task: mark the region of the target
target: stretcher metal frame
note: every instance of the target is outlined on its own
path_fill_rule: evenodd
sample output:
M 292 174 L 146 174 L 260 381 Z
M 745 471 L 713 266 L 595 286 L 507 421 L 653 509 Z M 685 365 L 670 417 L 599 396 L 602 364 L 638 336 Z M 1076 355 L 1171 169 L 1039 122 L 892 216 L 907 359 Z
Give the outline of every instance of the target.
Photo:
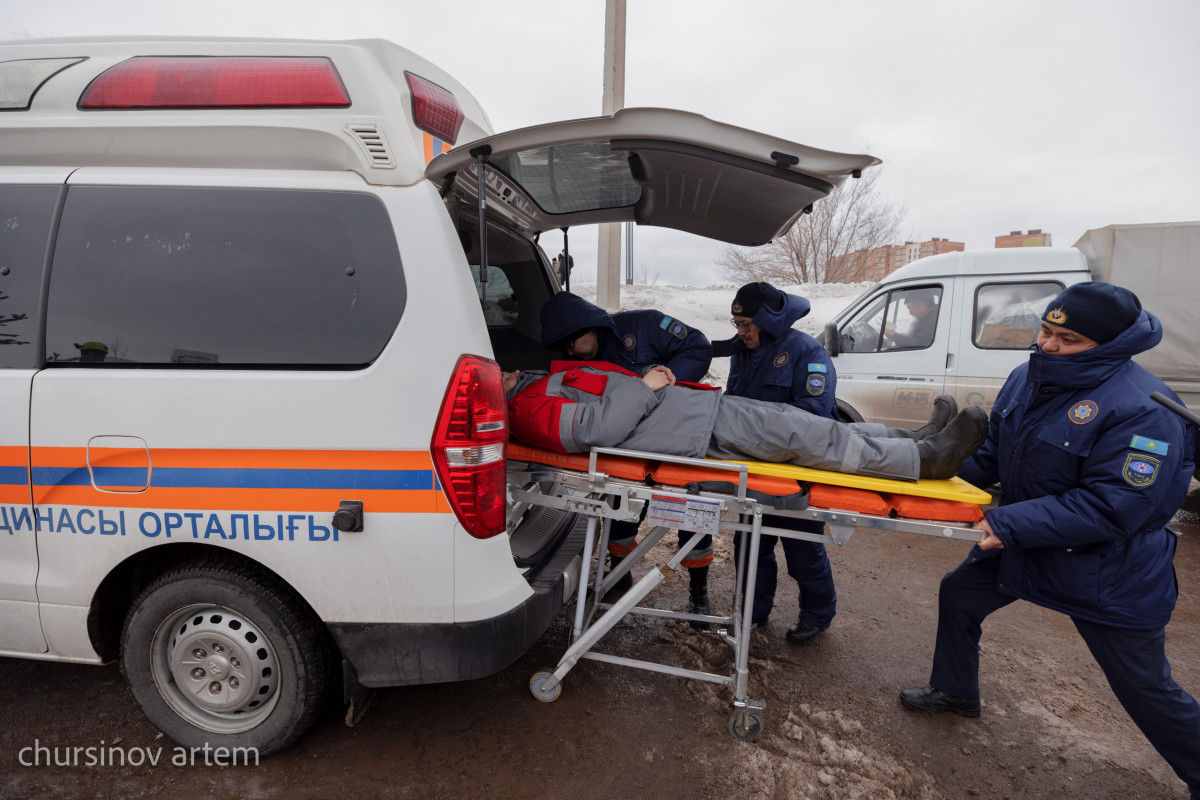
M 757 563 L 762 534 L 844 546 L 858 527 L 923 534 L 978 543 L 979 531 L 942 522 L 878 516 L 849 511 L 809 507 L 794 510 L 776 507 L 772 499 L 748 489 L 750 470 L 747 464 L 598 447 L 590 451 L 587 471 L 522 461 L 509 461 L 508 481 L 513 507 L 513 524 L 530 506 L 543 506 L 585 515 L 587 528 L 569 646 L 554 669 L 536 672 L 529 683 L 532 695 L 541 702 L 552 702 L 560 696 L 563 680 L 582 658 L 720 684 L 732 689 L 732 711 L 728 726 L 731 735 L 742 741 L 756 741 L 764 730 L 765 700 L 748 698 L 748 670 L 752 604 L 744 601 L 755 593 L 756 570 L 746 567 Z M 670 576 L 705 533 L 697 532 L 666 564 L 651 569 L 612 605 L 601 599 L 672 528 L 655 526 L 617 566 L 606 574 L 605 557 L 611 520 L 639 521 L 642 509 L 653 498 L 683 502 L 701 500 L 719 505 L 717 532 L 748 533 L 748 546 L 741 546 L 736 566 L 732 607 L 729 616 L 703 615 L 639 606 L 644 599 Z M 620 621 L 632 614 L 711 624 L 734 655 L 733 674 L 724 675 L 597 652 L 592 648 Z M 597 470 L 597 459 L 600 454 L 738 473 L 734 493 L 707 491 L 614 477 Z M 828 527 L 827 535 L 763 526 L 764 515 L 819 521 Z M 555 494 L 544 494 L 539 487 L 549 481 L 558 487 Z M 736 522 L 724 518 L 729 511 L 738 515 Z M 609 500 L 620 498 L 619 509 Z M 598 567 L 591 575 L 593 559 Z

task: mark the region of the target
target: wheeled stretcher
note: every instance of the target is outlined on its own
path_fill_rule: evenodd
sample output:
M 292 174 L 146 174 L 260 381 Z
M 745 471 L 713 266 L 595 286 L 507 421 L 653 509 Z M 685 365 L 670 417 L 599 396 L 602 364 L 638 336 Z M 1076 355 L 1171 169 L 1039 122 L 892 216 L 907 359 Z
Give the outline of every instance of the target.
M 750 630 L 755 574 L 762 533 L 844 546 L 858 527 L 901 531 L 978 542 L 979 532 L 963 526 L 983 518 L 980 506 L 991 502 L 991 496 L 959 479 L 909 482 L 817 470 L 786 464 L 687 458 L 611 448 L 593 448 L 589 455 L 565 455 L 510 442 L 508 449 L 508 492 L 513 503 L 510 521 L 513 525 L 533 505 L 578 513 L 588 518 L 583 561 L 575 598 L 570 644 L 555 668 L 535 673 L 529 685 L 536 699 L 550 703 L 560 696 L 563 678 L 583 658 L 717 683 L 733 689 L 729 732 L 739 740 L 754 741 L 762 734 L 764 701 L 747 698 Z M 597 652 L 594 648 L 610 630 L 630 613 L 709 623 L 733 653 L 733 674 L 724 675 Z M 729 616 L 701 615 L 644 607 L 639 604 L 670 576 L 703 535 L 742 532 L 745 536 L 736 567 L 733 602 Z M 695 533 L 667 563 L 650 570 L 612 605 L 601 598 L 672 529 Z M 605 563 L 609 525 L 612 520 L 637 521 L 648 505 L 646 520 L 655 525 L 618 567 L 606 574 Z M 788 517 L 823 522 L 829 533 L 823 535 L 767 526 L 763 517 Z

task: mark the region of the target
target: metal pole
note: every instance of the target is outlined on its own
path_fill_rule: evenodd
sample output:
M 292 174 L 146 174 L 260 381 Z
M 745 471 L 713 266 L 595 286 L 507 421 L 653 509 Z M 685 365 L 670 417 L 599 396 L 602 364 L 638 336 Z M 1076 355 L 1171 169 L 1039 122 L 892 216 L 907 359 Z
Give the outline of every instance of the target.
M 631 222 L 624 223 L 625 246 L 626 276 L 626 285 L 633 285 L 635 281 L 634 274 L 633 244 L 632 239 L 632 235 L 634 227 Z
M 605 0 L 605 39 L 602 114 L 607 116 L 624 107 L 625 39 L 626 0 Z M 596 304 L 612 312 L 620 308 L 620 226 L 615 223 L 604 223 L 599 225 L 599 236 L 597 262 L 597 285 Z

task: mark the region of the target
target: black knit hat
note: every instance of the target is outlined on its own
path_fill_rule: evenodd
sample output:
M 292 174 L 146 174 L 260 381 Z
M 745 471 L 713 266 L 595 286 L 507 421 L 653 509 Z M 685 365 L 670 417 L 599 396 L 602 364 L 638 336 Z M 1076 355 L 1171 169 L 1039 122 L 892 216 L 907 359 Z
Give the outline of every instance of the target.
M 766 305 L 773 310 L 780 310 L 783 306 L 784 297 L 782 292 L 767 282 L 755 282 L 744 285 L 737 291 L 731 307 L 731 313 L 739 316 L 754 317 L 762 306 Z
M 1134 293 L 1125 288 L 1104 282 L 1083 282 L 1068 287 L 1051 301 L 1042 317 L 1043 321 L 1064 327 L 1102 344 L 1110 341 L 1130 327 L 1141 313 L 1141 303 Z

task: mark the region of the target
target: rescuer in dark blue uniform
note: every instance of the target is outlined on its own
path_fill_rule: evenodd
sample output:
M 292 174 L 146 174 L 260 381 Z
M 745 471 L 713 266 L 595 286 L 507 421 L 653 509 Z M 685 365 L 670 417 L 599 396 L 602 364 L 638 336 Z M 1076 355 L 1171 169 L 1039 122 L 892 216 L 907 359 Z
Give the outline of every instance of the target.
M 1197 432 L 1149 397 L 1153 391 L 1178 399 L 1164 384 L 1130 359 L 1161 341 L 1161 325 L 1127 289 L 1093 281 L 1066 288 L 1046 307 L 1034 354 L 1011 374 L 993 406 L 987 443 L 960 470 L 959 476 L 981 488 L 1000 482 L 1003 500 L 976 525 L 983 537 L 964 562 L 941 580 L 937 640 L 929 686 L 902 690 L 901 701 L 910 710 L 926 713 L 952 711 L 971 718 L 980 715 L 978 672 L 981 623 L 988 615 L 1020 598 L 1069 615 L 1126 711 L 1196 797 L 1200 797 L 1200 705 L 1172 679 L 1164 649 L 1165 629 L 1178 595 L 1173 563 L 1177 537 L 1167 524 L 1185 498 L 1195 465 Z
M 549 299 L 541 309 L 542 345 L 548 349 L 560 351 L 573 360 L 612 362 L 642 376 L 655 365 L 666 366 L 677 381 L 700 382 L 707 374 L 712 356 L 712 346 L 705 335 L 668 315 L 652 309 L 633 310 L 611 314 L 572 293 L 560 292 Z M 711 536 L 705 536 L 681 563 L 689 569 L 689 613 L 708 614 L 707 575 L 713 556 Z M 608 552 L 614 568 L 635 546 L 639 523 L 614 521 L 610 525 Z M 614 588 L 613 597 L 624 592 L 633 583 L 629 573 Z M 679 547 L 683 546 L 692 534 L 679 532 Z
M 737 330 L 738 344 L 733 346 L 726 394 L 788 404 L 819 416 L 837 420 L 835 399 L 836 373 L 827 351 L 814 337 L 791 327 L 808 313 L 812 305 L 807 299 L 782 292 L 767 282 L 746 283 L 737 292 L 731 306 L 732 321 Z M 836 612 L 836 594 L 831 567 L 823 543 L 786 538 L 781 540 L 788 573 L 799 585 L 799 616 L 786 633 L 788 641 L 806 645 L 827 628 Z M 778 536 L 762 535 L 760 542 L 752 617 L 756 625 L 765 625 L 772 609 L 777 585 L 778 568 L 774 550 Z M 823 522 L 777 517 L 763 521 L 766 525 L 822 535 Z M 735 539 L 735 559 L 742 543 L 740 534 Z M 726 350 L 718 345 L 718 355 Z

